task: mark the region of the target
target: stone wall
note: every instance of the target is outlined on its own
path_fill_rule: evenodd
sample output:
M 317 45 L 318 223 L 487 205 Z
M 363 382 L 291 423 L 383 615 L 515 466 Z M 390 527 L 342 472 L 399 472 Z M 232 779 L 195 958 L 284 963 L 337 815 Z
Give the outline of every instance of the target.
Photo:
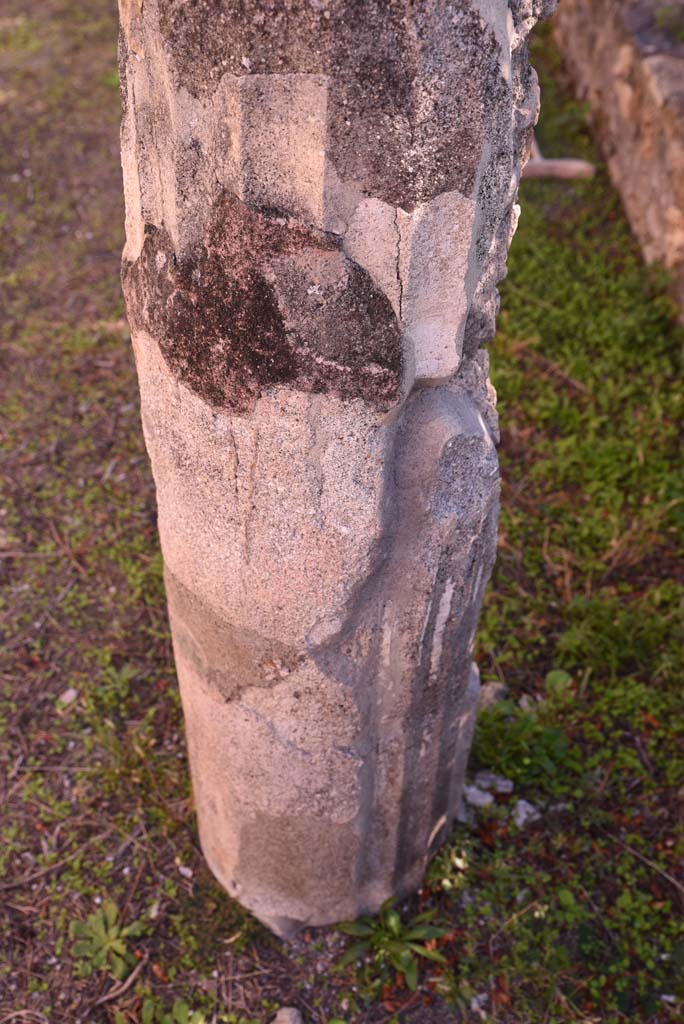
M 673 272 L 677 297 L 684 311 L 684 2 L 678 0 L 562 0 L 555 21 L 555 36 L 580 97 L 589 101 L 593 120 L 612 178 L 621 195 L 633 229 L 640 242 L 647 262 L 658 260 Z

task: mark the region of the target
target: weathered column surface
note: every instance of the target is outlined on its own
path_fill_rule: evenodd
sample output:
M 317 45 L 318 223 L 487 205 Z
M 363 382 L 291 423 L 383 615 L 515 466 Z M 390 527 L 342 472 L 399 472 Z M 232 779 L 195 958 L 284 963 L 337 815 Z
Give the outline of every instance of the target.
M 226 888 L 280 935 L 302 926 L 350 918 L 418 885 L 428 857 L 445 835 L 457 809 L 478 697 L 478 673 L 471 660 L 477 614 L 495 553 L 498 484 L 494 398 L 481 345 L 493 334 L 497 292 L 515 220 L 517 182 L 538 104 L 536 80 L 528 65 L 525 38 L 547 0 L 122 0 L 121 71 L 124 106 L 122 137 L 127 223 L 123 278 L 141 387 L 143 424 L 157 489 L 168 598 L 202 844 L 208 863 Z

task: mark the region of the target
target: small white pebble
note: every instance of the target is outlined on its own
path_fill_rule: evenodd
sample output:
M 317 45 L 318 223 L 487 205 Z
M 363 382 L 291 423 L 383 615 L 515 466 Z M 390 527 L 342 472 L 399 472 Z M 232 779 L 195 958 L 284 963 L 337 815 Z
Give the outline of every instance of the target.
M 193 876 L 193 870 L 185 865 L 179 865 L 178 868 L 179 874 L 183 877 L 190 880 Z
M 491 805 L 494 800 L 493 795 L 475 785 L 465 786 L 464 795 L 466 801 L 473 806 L 480 807 Z
M 72 687 L 71 687 L 66 690 L 60 695 L 59 700 L 62 705 L 67 706 L 74 702 L 78 698 L 79 694 L 78 690 Z
M 489 708 L 504 697 L 507 691 L 505 685 L 499 682 L 490 682 L 482 685 L 479 701 L 479 710 L 483 710 Z
M 481 789 L 486 790 L 490 790 L 500 794 L 509 794 L 513 792 L 514 786 L 513 781 L 489 771 L 479 771 L 475 777 L 475 785 Z
M 516 825 L 521 828 L 540 819 L 541 815 L 540 811 L 533 804 L 523 799 L 517 801 L 513 810 L 513 819 Z
M 273 1020 L 272 1024 L 303 1024 L 303 1019 L 300 1012 L 295 1008 L 285 1007 L 280 1009 Z
M 487 1015 L 484 1009 L 488 999 L 488 993 L 480 993 L 472 998 L 470 1004 L 470 1009 L 472 1013 L 477 1015 L 482 1020 L 487 1020 Z

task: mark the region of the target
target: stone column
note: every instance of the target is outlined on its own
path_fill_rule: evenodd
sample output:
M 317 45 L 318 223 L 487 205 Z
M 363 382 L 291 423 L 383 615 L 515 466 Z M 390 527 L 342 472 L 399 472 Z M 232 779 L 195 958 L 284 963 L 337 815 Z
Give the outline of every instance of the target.
M 480 687 L 472 656 L 477 613 L 495 555 L 498 483 L 494 397 L 482 346 L 492 335 L 506 253 L 515 224 L 517 182 L 537 111 L 537 85 L 528 63 L 524 37 L 550 0 L 144 0 L 121 0 L 122 147 L 127 219 L 123 279 L 141 389 L 143 427 L 156 483 L 167 592 L 202 846 L 211 868 L 227 889 L 278 934 L 355 916 L 418 886 L 428 858 L 448 832 L 459 802 Z

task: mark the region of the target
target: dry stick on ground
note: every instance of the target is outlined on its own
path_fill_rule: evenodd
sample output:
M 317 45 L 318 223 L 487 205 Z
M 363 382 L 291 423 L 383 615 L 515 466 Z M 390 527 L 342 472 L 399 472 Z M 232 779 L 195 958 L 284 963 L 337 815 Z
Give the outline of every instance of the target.
M 663 869 L 655 862 L 625 842 L 615 835 L 605 830 L 599 829 L 603 834 L 622 847 L 625 851 L 629 853 L 649 867 L 675 887 L 681 898 L 684 899 L 684 885 L 672 875 Z
M 508 927 L 517 920 L 539 905 L 541 901 L 537 898 L 524 908 L 511 916 L 498 928 L 493 938 L 497 937 Z
M 557 363 L 536 350 L 534 346 L 538 344 L 539 339 L 535 337 L 531 337 L 516 342 L 510 347 L 515 354 L 519 352 L 549 371 L 550 375 L 559 377 L 572 388 L 583 394 L 591 394 L 590 388 L 570 375 Z M 507 288 L 516 287 L 508 282 Z M 553 309 L 552 305 L 547 308 Z
M 535 138 L 533 138 L 532 147 L 532 156 L 522 171 L 522 177 L 526 179 L 551 177 L 561 179 L 591 179 L 595 173 L 595 166 L 584 160 L 568 158 L 554 158 L 548 159 L 543 157 Z
M 12 650 L 37 637 L 43 628 L 47 620 L 50 608 L 36 621 L 32 627 L 32 632 L 26 631 L 5 645 L 5 652 Z M 60 602 L 71 590 L 75 585 L 75 581 L 70 581 L 62 590 L 51 604 L 51 608 L 59 606 Z
M 14 881 L 0 884 L 0 891 L 6 891 L 22 887 L 31 883 L 61 868 L 73 860 L 90 845 L 97 840 L 101 840 L 107 838 L 113 830 L 113 826 L 97 836 L 91 838 L 79 846 L 72 852 L 60 860 L 40 870 L 28 875 Z
M 0 1024 L 7 1024 L 11 1021 L 20 1019 L 36 1021 L 40 1022 L 40 1024 L 48 1024 L 48 1019 L 42 1014 L 36 1011 L 28 1010 L 21 1010 L 13 1012 L 6 1016 L 0 1019 Z
M 608 927 L 605 922 L 605 916 L 600 909 L 584 886 L 580 887 L 587 901 L 595 913 L 596 919 L 611 944 L 615 950 L 619 950 L 619 944 Z
M 642 557 L 637 542 L 641 536 L 651 544 L 655 529 L 673 508 L 682 503 L 681 497 L 672 500 L 657 510 L 650 510 L 648 519 L 644 518 L 635 520 L 631 526 L 617 539 L 613 550 L 606 554 L 602 560 L 606 563 L 606 568 L 601 580 L 601 584 L 605 582 L 614 570 L 634 563 L 635 551 L 638 558 Z M 651 534 L 645 533 L 650 528 Z
M 15 550 L 0 551 L 0 558 L 4 559 L 23 558 L 39 558 L 43 559 L 60 558 L 69 558 L 68 554 L 62 551 L 54 552 L 39 552 Z
M 149 959 L 149 954 L 146 953 L 125 981 L 116 985 L 92 1004 L 91 1009 L 110 1001 L 119 997 L 129 990 Z
M 141 879 L 143 872 L 147 865 L 147 859 L 142 859 L 137 871 L 132 884 L 129 889 L 120 911 L 120 917 L 122 921 L 125 917 L 126 913 Z
M 68 559 L 81 576 L 87 575 L 87 571 L 80 563 L 77 559 L 67 540 L 61 535 L 56 526 L 51 520 L 47 520 L 48 529 L 53 539 L 57 544 L 59 548 Z

